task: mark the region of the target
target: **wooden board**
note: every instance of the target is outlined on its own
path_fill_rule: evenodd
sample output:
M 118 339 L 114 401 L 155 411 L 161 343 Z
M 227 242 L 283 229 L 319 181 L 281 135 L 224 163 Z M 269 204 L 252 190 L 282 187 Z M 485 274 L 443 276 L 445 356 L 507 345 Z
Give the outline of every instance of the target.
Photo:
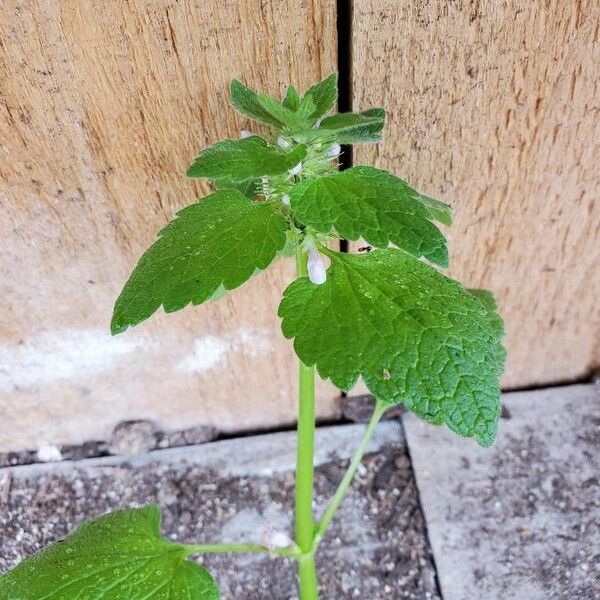
M 247 124 L 237 119 L 227 103 L 229 80 L 236 76 L 266 91 L 280 92 L 289 81 L 303 88 L 336 69 L 335 1 L 188 0 L 182 1 L 4 0 L 0 5 L 0 192 L 2 256 L 0 264 L 0 450 L 34 447 L 43 443 L 74 443 L 107 437 L 115 423 L 125 419 L 151 419 L 170 430 L 202 423 L 215 425 L 226 431 L 269 427 L 294 421 L 296 369 L 291 344 L 282 338 L 276 311 L 281 291 L 293 276 L 293 264 L 286 262 L 215 304 L 155 318 L 115 339 L 107 333 L 113 301 L 142 251 L 152 242 L 158 229 L 208 188 L 185 180 L 185 169 L 199 148 L 225 137 L 236 137 Z M 319 413 L 324 417 L 335 414 L 337 392 L 324 384 L 320 389 Z
M 510 388 L 581 378 L 600 364 L 600 196 L 600 130 L 599 39 L 600 5 L 597 1 L 493 2 L 384 2 L 380 0 L 355 0 L 353 23 L 353 85 L 355 110 L 384 105 L 389 114 L 384 143 L 355 150 L 355 163 L 371 163 L 392 170 L 423 191 L 454 205 L 455 223 L 450 230 L 451 274 L 472 287 L 488 287 L 497 295 L 507 328 L 508 365 L 503 385 Z

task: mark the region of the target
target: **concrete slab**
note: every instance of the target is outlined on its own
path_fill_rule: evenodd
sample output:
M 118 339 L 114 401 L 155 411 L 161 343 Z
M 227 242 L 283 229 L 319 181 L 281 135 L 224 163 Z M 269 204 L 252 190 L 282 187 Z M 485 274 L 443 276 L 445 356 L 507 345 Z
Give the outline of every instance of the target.
M 448 431 L 425 424 L 410 414 L 402 416 L 444 600 L 471 600 L 476 597 L 491 600 L 592 600 L 600 597 L 600 396 L 598 388 L 591 384 L 554 388 L 538 391 L 505 394 L 503 400 L 510 418 L 502 420 L 497 442 L 491 450 L 479 449 L 473 442 L 460 439 Z
M 127 459 L 117 457 L 0 469 L 0 572 L 11 567 L 22 558 L 65 536 L 77 523 L 116 508 L 158 502 L 163 510 L 163 532 L 173 539 L 200 543 L 211 541 L 258 541 L 272 529 L 291 535 L 294 478 L 295 434 L 291 432 L 234 439 L 191 447 L 157 451 Z M 317 556 L 323 600 L 362 598 L 371 600 L 422 599 L 439 600 L 434 570 L 412 472 L 400 423 L 393 421 L 380 424 L 355 483 Z M 224 600 L 292 600 L 296 597 L 293 563 L 264 556 L 211 556 L 201 558 L 218 579 Z M 316 511 L 321 512 L 336 488 L 365 425 L 324 427 L 317 430 Z

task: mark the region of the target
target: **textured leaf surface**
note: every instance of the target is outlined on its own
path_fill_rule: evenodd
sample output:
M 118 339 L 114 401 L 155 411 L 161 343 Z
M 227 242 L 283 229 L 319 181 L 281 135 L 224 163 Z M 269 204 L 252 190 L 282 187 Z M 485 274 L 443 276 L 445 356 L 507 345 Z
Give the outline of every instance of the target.
M 218 600 L 220 596 L 218 588 L 210 573 L 202 567 L 187 560 L 185 548 L 160 538 L 160 513 L 156 505 L 143 508 L 120 511 L 100 518 L 80 526 L 74 534 L 37 555 L 26 560 L 0 579 L 0 600 L 74 600 L 78 599 L 131 600 L 164 600 L 193 598 L 199 600 Z
M 271 114 L 275 116 L 280 123 L 286 128 L 293 131 L 296 131 L 304 129 L 310 126 L 310 125 L 307 119 L 304 115 L 286 107 L 286 106 L 276 100 L 265 94 L 259 94 L 259 101 L 264 108 Z
M 216 190 L 226 190 L 233 189 L 237 190 L 248 198 L 253 199 L 256 197 L 259 181 L 257 180 L 250 179 L 240 182 L 234 182 L 226 179 L 212 180 L 213 185 Z
M 384 126 L 385 120 L 385 111 L 379 108 L 375 108 L 361 113 L 339 113 L 323 119 L 319 127 L 302 133 L 302 137 L 306 139 L 316 139 L 321 138 L 330 139 L 341 144 L 349 144 L 369 142 L 378 142 L 381 138 L 380 133 Z
M 337 101 L 338 94 L 337 83 L 337 74 L 334 73 L 319 83 L 311 87 L 305 94 L 303 100 L 305 105 L 310 99 L 314 106 L 313 110 L 308 114 L 314 120 L 320 118 L 334 108 Z
M 452 224 L 452 210 L 449 205 L 429 197 L 422 194 L 418 194 L 418 197 L 421 203 L 427 207 L 432 219 L 449 226 Z
M 286 290 L 279 310 L 285 337 L 294 339 L 294 348 L 300 359 L 307 365 L 316 365 L 320 375 L 329 379 L 340 388 L 347 390 L 362 376 L 369 390 L 381 401 L 391 404 L 403 403 L 419 417 L 436 424 L 445 423 L 460 436 L 475 437 L 482 446 L 491 446 L 495 436 L 500 410 L 500 393 L 498 378 L 503 369 L 505 353 L 500 343 L 501 331 L 497 325 L 501 322 L 488 301 L 473 293 L 401 250 L 387 249 L 360 255 L 330 253 L 331 263 L 325 284 L 314 285 L 306 277 L 295 281 Z
M 286 94 L 282 102 L 283 106 L 292 111 L 297 111 L 301 103 L 301 99 L 296 89 L 293 85 L 289 85 L 286 91 Z
M 261 103 L 257 93 L 244 85 L 239 81 L 234 79 L 231 83 L 230 88 L 230 99 L 233 106 L 242 114 L 252 119 L 278 127 L 282 125 L 276 117 L 268 112 Z
M 445 267 L 448 263 L 448 254 L 444 236 L 430 221 L 431 213 L 421 201 L 422 197 L 405 182 L 385 171 L 369 167 L 355 167 L 345 171 L 297 183 L 290 192 L 292 209 L 300 221 L 324 233 L 334 230 L 343 238 L 354 240 L 362 238 L 374 246 L 386 248 L 390 242 L 418 257 L 422 256 L 435 263 Z
M 261 138 L 257 136 L 252 136 L 247 138 L 236 140 L 226 140 L 217 143 L 201 151 L 187 171 L 188 177 L 204 177 L 215 180 L 227 180 L 234 183 L 265 176 L 282 174 L 296 165 L 306 157 L 306 147 L 302 145 L 296 146 L 291 152 L 286 152 L 268 144 Z
M 235 190 L 223 190 L 208 196 L 201 201 L 182 210 L 159 234 L 158 240 L 144 253 L 116 302 L 111 327 L 112 333 L 119 333 L 149 317 L 162 305 L 166 312 L 177 311 L 190 303 L 199 304 L 209 299 L 222 285 L 226 291 L 238 287 L 252 276 L 256 270 L 265 269 L 285 246 L 287 223 L 277 210 L 279 204 L 253 202 Z

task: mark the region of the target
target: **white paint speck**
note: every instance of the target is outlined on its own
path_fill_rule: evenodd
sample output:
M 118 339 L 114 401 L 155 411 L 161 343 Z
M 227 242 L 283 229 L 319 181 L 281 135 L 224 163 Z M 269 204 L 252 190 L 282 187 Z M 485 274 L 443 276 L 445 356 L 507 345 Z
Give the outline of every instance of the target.
M 254 330 L 242 329 L 228 336 L 218 337 L 211 335 L 199 337 L 195 340 L 193 352 L 177 364 L 176 369 L 190 373 L 200 373 L 210 370 L 226 359 L 228 355 L 239 352 L 254 358 L 268 353 L 272 347 L 269 337 L 264 333 Z
M 11 390 L 17 387 L 26 388 L 49 384 L 57 381 L 79 378 L 89 378 L 92 374 L 104 371 L 114 366 L 125 356 L 133 352 L 140 346 L 141 342 L 130 337 L 122 338 L 112 337 L 104 328 L 90 330 L 63 330 L 44 333 L 34 338 L 26 339 L 19 345 L 0 344 L 0 390 Z
M 240 133 L 240 138 L 243 139 L 253 136 L 253 134 L 251 131 L 247 130 L 241 130 Z

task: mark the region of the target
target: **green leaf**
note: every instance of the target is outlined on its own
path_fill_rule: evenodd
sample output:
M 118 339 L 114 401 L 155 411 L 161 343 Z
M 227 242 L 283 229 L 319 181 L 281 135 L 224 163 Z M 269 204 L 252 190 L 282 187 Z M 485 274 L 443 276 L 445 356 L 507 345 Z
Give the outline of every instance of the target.
M 304 129 L 311 127 L 315 120 L 311 116 L 315 109 L 315 105 L 314 101 L 310 98 L 304 98 L 297 112 L 304 120 Z
M 234 182 L 226 179 L 212 180 L 213 185 L 216 190 L 222 190 L 233 189 L 237 190 L 250 200 L 256 198 L 259 181 L 257 180 L 250 179 L 240 182 Z
M 0 597 L 4 600 L 71 600 L 89 598 L 108 600 L 162 600 L 192 598 L 196 600 L 218 600 L 220 595 L 217 585 L 208 570 L 185 559 L 188 554 L 185 547 L 162 539 L 160 535 L 160 513 L 158 507 L 152 505 L 144 508 L 120 511 L 99 518 L 80 526 L 71 536 L 23 562 L 0 579 Z
M 269 124 L 279 128 L 282 124 L 277 118 L 269 113 L 262 105 L 259 100 L 257 93 L 243 85 L 240 81 L 233 79 L 230 85 L 230 100 L 232 104 L 240 113 L 257 121 Z
M 249 279 L 257 269 L 265 269 L 286 245 L 287 220 L 278 212 L 279 202 L 252 202 L 236 190 L 225 190 L 214 193 L 177 213 L 177 217 L 160 232 L 157 241 L 144 253 L 116 302 L 111 327 L 112 334 L 116 334 L 148 318 L 162 305 L 167 313 L 183 308 L 191 302 L 196 305 L 205 302 L 222 286 L 227 290 L 235 289 Z
M 321 117 L 331 110 L 336 104 L 338 95 L 337 82 L 337 74 L 333 73 L 319 83 L 311 87 L 305 94 L 302 102 L 305 103 L 311 100 L 315 107 L 309 115 L 309 117 L 315 120 Z
M 426 206 L 432 218 L 433 219 L 448 226 L 452 225 L 452 209 L 449 205 L 429 197 L 422 194 L 418 194 L 419 199 L 422 204 Z
M 259 94 L 258 98 L 261 106 L 271 114 L 281 123 L 283 127 L 291 131 L 299 131 L 307 128 L 311 125 L 306 118 L 300 113 L 292 111 L 276 100 L 265 94 Z
M 340 144 L 350 144 L 368 142 L 378 142 L 381 138 L 380 132 L 383 128 L 385 121 L 385 110 L 376 108 L 360 113 L 339 113 L 323 119 L 319 127 L 302 133 L 303 139 L 315 139 L 320 138 L 331 139 Z
M 299 108 L 301 103 L 301 99 L 296 89 L 293 85 L 289 85 L 282 103 L 284 107 L 290 110 L 296 112 Z
M 252 136 L 242 139 L 221 141 L 203 150 L 188 169 L 187 177 L 203 177 L 216 180 L 221 180 L 225 179 L 234 183 L 257 178 L 276 175 L 284 173 L 302 161 L 306 156 L 306 149 L 305 145 L 299 145 L 288 152 L 267 144 L 263 139 L 257 136 Z
M 495 299 L 493 295 L 490 291 L 483 289 L 469 289 L 468 291 L 478 299 L 486 308 L 489 325 L 493 330 L 498 338 L 501 339 L 504 335 L 504 325 L 501 317 L 497 314 L 496 309 L 497 307 Z
M 350 389 L 360 375 L 375 397 L 388 404 L 403 403 L 418 416 L 434 424 L 445 423 L 460 436 L 475 437 L 483 447 L 493 444 L 500 412 L 500 391 L 498 378 L 503 369 L 505 354 L 501 344 L 500 318 L 492 311 L 491 305 L 434 269 L 401 250 L 387 248 L 360 255 L 326 252 L 332 261 L 324 284 L 317 285 L 304 278 L 295 281 L 286 289 L 279 309 L 284 335 L 293 339 L 296 353 L 306 365 L 316 365 L 320 375 L 344 390 Z
M 362 238 L 374 246 L 385 248 L 390 242 L 418 257 L 422 256 L 445 268 L 448 263 L 448 253 L 444 236 L 430 221 L 431 213 L 422 202 L 422 197 L 405 182 L 385 171 L 365 166 L 359 166 L 344 171 L 297 183 L 290 192 L 291 206 L 296 216 L 303 224 L 311 226 L 321 232 L 328 233 L 333 229 L 340 237 L 351 240 Z

